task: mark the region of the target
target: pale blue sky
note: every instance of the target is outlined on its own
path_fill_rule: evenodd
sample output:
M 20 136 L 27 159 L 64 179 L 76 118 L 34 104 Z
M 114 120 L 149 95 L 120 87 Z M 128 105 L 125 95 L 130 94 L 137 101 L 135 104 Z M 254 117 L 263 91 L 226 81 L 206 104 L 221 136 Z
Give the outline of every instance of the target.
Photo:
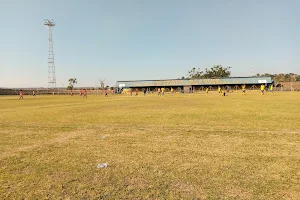
M 292 72 L 300 74 L 300 0 L 294 0 L 150 0 L 85 0 L 80 1 L 70 0 L 53 0 L 49 1 L 37 0 L 0 0 L 0 87 L 47 87 L 47 77 L 48 37 L 47 28 L 43 26 L 44 18 L 54 19 L 56 23 L 53 32 L 53 38 L 57 80 L 57 86 L 67 86 L 67 79 L 75 76 L 78 80 L 78 86 L 93 86 L 98 85 L 98 79 L 102 77 L 107 78 L 107 84 L 112 85 L 118 80 L 155 79 L 164 79 L 177 78 L 187 75 L 187 71 L 193 67 L 205 68 L 215 64 L 230 65 L 232 69 L 232 76 L 251 76 L 251 66 L 254 66 L 254 72 L 285 73 Z

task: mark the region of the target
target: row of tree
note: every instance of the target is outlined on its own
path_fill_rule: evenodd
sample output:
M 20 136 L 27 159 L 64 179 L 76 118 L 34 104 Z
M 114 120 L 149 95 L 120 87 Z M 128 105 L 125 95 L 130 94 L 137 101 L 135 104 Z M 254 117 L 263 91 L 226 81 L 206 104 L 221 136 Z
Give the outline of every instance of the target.
M 77 83 L 77 78 L 71 78 L 68 80 L 69 84 L 67 88 L 68 90 L 72 90 Z M 106 79 L 99 79 L 100 85 L 99 89 L 103 89 L 101 90 L 107 89 L 110 87 L 108 86 L 105 87 L 105 83 Z
M 221 78 L 230 77 L 231 75 L 231 68 L 230 66 L 224 67 L 221 65 L 216 65 L 210 68 L 205 68 L 205 70 L 203 71 L 199 68 L 193 68 L 189 71 L 188 72 L 188 77 L 182 77 L 182 79 L 189 79 L 208 78 Z M 265 73 L 263 74 L 256 74 L 256 76 L 267 76 L 271 77 L 273 81 L 278 82 L 287 82 L 300 81 L 300 75 L 294 73 L 282 74 L 284 73 L 278 74 L 273 74 Z
M 278 82 L 289 82 L 300 81 L 300 75 L 294 74 L 295 73 L 282 74 L 284 73 L 278 74 L 273 74 L 266 73 L 262 74 L 256 74 L 256 76 L 269 76 L 271 77 L 273 81 Z

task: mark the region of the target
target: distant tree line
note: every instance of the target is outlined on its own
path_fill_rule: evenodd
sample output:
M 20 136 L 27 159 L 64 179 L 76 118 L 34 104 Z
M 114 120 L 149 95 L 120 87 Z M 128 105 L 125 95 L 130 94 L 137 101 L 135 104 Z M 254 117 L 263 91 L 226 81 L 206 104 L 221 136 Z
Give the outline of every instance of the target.
M 276 82 L 289 82 L 300 81 L 300 75 L 294 73 L 290 73 L 284 74 L 283 73 L 279 74 L 271 74 L 267 73 L 261 74 L 257 73 L 259 74 L 256 74 L 256 76 L 267 76 L 271 77 L 272 80 Z
M 101 89 L 102 90 L 111 89 L 111 90 L 115 89 L 113 87 L 105 86 L 105 83 L 106 79 L 102 79 L 104 78 L 100 79 L 99 78 L 100 86 L 99 88 L 90 88 L 89 90 Z M 75 85 L 75 84 L 79 83 L 77 82 L 77 78 L 70 78 L 69 80 L 68 78 L 69 86 L 68 84 L 67 90 L 73 90 L 73 89 Z
M 230 77 L 231 75 L 231 68 L 230 66 L 224 67 L 221 65 L 216 65 L 209 68 L 205 68 L 205 70 L 204 71 L 199 68 L 192 68 L 189 72 L 188 70 L 188 75 L 187 77 L 183 77 L 180 79 L 190 79 L 209 78 L 223 78 Z M 271 78 L 272 80 L 276 82 L 287 82 L 300 81 L 300 75 L 294 73 L 290 73 L 284 74 L 283 73 L 279 74 L 273 74 L 265 73 L 263 74 L 256 74 L 257 77 L 266 76 L 272 77 Z

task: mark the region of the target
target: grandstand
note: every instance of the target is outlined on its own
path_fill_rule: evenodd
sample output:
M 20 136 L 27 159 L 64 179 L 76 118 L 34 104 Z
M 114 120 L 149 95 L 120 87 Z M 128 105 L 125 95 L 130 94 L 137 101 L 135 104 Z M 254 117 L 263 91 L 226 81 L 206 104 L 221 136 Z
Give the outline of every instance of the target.
M 182 91 L 187 92 L 194 92 L 204 90 L 207 86 L 211 90 L 216 90 L 218 86 L 225 87 L 234 90 L 240 89 L 242 85 L 246 85 L 247 89 L 258 89 L 258 85 L 265 84 L 269 85 L 273 83 L 270 77 L 229 77 L 227 78 L 220 78 L 198 79 L 178 79 L 156 80 L 147 80 L 125 81 L 117 81 L 116 86 L 119 90 L 130 88 L 136 88 L 138 89 L 145 88 L 149 91 L 154 91 L 158 88 L 163 87 L 167 90 L 171 88 Z

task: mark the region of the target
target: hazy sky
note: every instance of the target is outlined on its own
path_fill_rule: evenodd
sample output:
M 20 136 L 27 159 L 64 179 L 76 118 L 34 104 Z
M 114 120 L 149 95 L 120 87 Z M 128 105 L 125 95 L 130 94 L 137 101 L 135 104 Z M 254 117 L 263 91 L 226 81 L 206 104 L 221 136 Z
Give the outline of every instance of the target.
M 116 80 L 159 79 L 179 78 L 187 75 L 188 70 L 194 67 L 206 68 L 216 64 L 228 65 L 232 66 L 232 76 L 250 76 L 254 65 L 254 72 L 285 73 L 289 72 L 300 73 L 300 0 L 167 0 L 84 0 L 80 1 L 70 0 L 53 0 L 49 1 L 37 0 L 0 0 L 0 87 L 47 87 L 48 68 L 47 64 L 48 52 L 48 34 L 47 29 L 43 24 L 45 18 L 54 19 L 56 24 L 53 30 L 53 36 L 57 81 L 57 86 L 67 86 L 67 79 L 75 76 L 78 80 L 78 86 L 99 86 L 98 79 L 106 77 L 108 85 L 114 85 Z

